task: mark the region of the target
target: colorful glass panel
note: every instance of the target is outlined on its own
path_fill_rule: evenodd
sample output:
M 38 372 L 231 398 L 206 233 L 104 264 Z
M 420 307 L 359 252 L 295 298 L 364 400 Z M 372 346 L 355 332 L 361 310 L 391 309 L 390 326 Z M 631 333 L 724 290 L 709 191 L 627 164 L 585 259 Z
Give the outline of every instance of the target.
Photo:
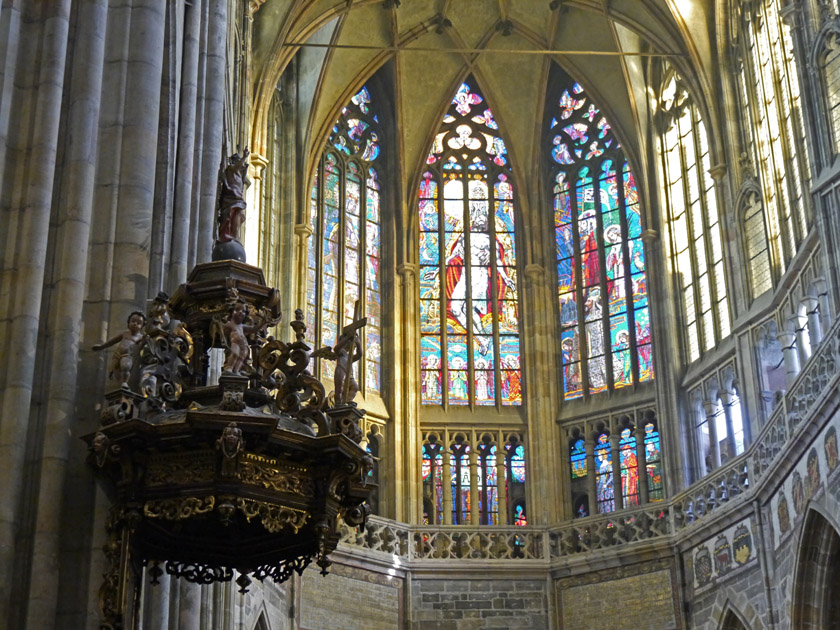
M 381 380 L 381 321 L 380 317 L 381 291 L 379 281 L 380 232 L 380 184 L 377 171 L 372 164 L 381 151 L 378 119 L 371 111 L 371 94 L 364 86 L 343 109 L 333 128 L 328 144 L 313 180 L 310 201 L 310 224 L 313 230 L 307 261 L 307 280 L 306 303 L 307 321 L 311 323 L 308 339 L 315 346 L 333 346 L 343 326 L 353 320 L 355 301 L 360 301 L 367 325 L 361 332 L 364 359 L 356 366 L 356 378 L 365 392 L 379 392 Z M 333 378 L 334 362 L 322 361 L 320 367 L 321 377 Z
M 521 372 L 519 354 L 518 287 L 516 260 L 514 197 L 509 160 L 494 117 L 470 78 L 459 87 L 432 146 L 418 191 L 420 232 L 421 398 L 423 404 L 520 405 L 522 400 Z
M 664 490 L 662 478 L 661 465 L 660 439 L 656 426 L 653 422 L 648 422 L 645 426 L 645 434 L 644 443 L 647 473 L 647 479 L 650 501 L 660 501 L 664 499 Z
M 610 126 L 583 88 L 558 68 L 554 68 L 553 82 L 567 86 L 553 105 L 547 139 L 550 147 L 560 327 L 563 397 L 570 400 L 651 380 L 653 373 L 650 348 L 650 330 L 647 306 L 644 247 L 641 238 L 641 213 L 636 185 L 622 148 L 614 137 Z
M 583 439 L 578 439 L 570 446 L 571 473 L 572 479 L 585 478 L 587 474 L 585 443 Z
M 639 477 L 638 462 L 636 450 L 636 440 L 631 428 L 625 428 L 620 432 L 619 451 L 623 506 L 625 508 L 635 505 L 639 505 Z
M 527 517 L 525 508 L 525 504 L 522 502 L 520 502 L 515 505 L 514 510 L 514 526 L 527 526 Z
M 524 483 L 526 474 L 524 451 L 524 446 L 520 445 L 516 445 L 509 456 L 510 458 L 510 465 L 512 480 L 518 483 Z
M 598 513 L 605 513 L 615 511 L 613 477 L 613 471 L 612 458 L 609 440 L 609 436 L 604 433 L 598 436 L 595 448 L 596 486 Z

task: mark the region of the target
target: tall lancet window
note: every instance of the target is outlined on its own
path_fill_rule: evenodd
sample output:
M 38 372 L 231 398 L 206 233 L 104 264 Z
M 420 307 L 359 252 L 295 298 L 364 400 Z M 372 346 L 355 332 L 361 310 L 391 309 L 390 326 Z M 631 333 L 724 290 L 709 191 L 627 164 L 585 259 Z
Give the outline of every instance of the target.
M 674 261 L 682 302 L 683 322 L 686 332 L 686 344 L 690 362 L 697 359 L 730 333 L 730 317 L 723 257 L 722 234 L 714 182 L 710 174 L 711 160 L 707 132 L 699 110 L 676 75 L 670 73 L 659 96 L 659 137 Z
M 805 192 L 810 179 L 806 149 L 806 141 L 798 79 L 795 65 L 790 27 L 784 23 L 779 10 L 780 0 L 761 0 L 751 3 L 740 3 L 743 62 L 740 79 L 748 138 L 761 182 L 768 238 L 772 254 L 782 273 L 796 252 L 808 229 Z M 753 298 L 768 288 L 764 282 L 751 284 Z
M 518 279 L 515 251 L 514 191 L 509 156 L 489 106 L 471 78 L 460 85 L 436 135 L 419 185 L 422 403 L 427 404 L 460 405 L 520 405 L 522 399 L 518 313 Z
M 334 127 L 317 169 L 311 190 L 310 225 L 313 231 L 309 249 L 307 283 L 307 321 L 316 323 L 311 333 L 314 346 L 333 346 L 343 326 L 353 319 L 355 301 L 360 300 L 368 323 L 361 333 L 364 358 L 358 365 L 363 374 L 355 374 L 364 393 L 378 392 L 380 388 L 381 337 L 379 267 L 380 245 L 380 179 L 375 164 L 380 151 L 381 132 L 368 89 L 363 87 L 343 109 Z M 322 376 L 332 378 L 333 364 L 325 361 L 320 367 Z
M 567 400 L 628 386 L 653 379 L 650 324 L 640 203 L 633 173 L 607 119 L 581 86 L 557 68 L 552 82 L 559 87 L 550 105 L 547 141 L 550 152 L 550 172 L 552 176 L 564 395 Z

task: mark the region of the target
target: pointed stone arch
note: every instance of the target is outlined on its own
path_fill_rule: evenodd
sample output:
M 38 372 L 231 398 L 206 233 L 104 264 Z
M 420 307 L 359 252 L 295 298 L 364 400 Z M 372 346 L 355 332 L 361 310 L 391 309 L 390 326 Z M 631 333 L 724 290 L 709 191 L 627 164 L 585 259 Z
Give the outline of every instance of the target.
M 718 630 L 749 630 L 748 627 L 740 615 L 733 608 L 729 608 L 725 613 L 721 624 Z
M 835 523 L 827 517 L 819 507 L 812 504 L 805 517 L 799 538 L 793 584 L 791 619 L 791 627 L 803 630 L 826 630 L 840 626 L 840 563 L 840 534 Z

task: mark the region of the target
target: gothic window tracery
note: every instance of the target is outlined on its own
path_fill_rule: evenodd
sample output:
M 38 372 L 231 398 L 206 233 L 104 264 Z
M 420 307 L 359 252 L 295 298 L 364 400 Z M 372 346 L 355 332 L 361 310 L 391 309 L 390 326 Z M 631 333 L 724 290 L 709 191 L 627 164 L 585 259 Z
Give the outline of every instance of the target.
M 436 135 L 419 186 L 420 246 L 421 398 L 423 404 L 520 406 L 522 399 L 518 305 L 518 272 L 516 259 L 514 191 L 509 157 L 492 112 L 470 77 L 458 89 Z
M 423 486 L 423 517 L 426 524 L 527 525 L 525 488 L 526 472 L 525 450 L 519 435 L 513 433 L 507 437 L 502 449 L 494 436 L 486 432 L 471 439 L 465 433 L 456 433 L 449 440 L 449 448 L 443 447 L 447 440 L 434 433 L 428 434 L 422 448 L 421 459 L 421 474 Z
M 767 238 L 771 255 L 781 275 L 798 249 L 809 228 L 806 191 L 810 178 L 799 85 L 793 54 L 793 44 L 789 26 L 782 21 L 778 0 L 755 0 L 740 6 L 743 63 L 739 78 L 747 129 L 747 143 L 753 150 L 751 157 L 757 165 L 757 176 L 761 182 Z M 766 284 L 762 282 L 751 286 L 752 297 L 756 297 Z
M 633 173 L 606 117 L 581 86 L 562 71 L 555 68 L 554 84 L 560 86 L 559 95 L 550 102 L 547 141 L 550 147 L 549 167 L 553 189 L 554 216 L 564 397 L 569 400 L 652 380 L 653 372 L 644 244 L 642 240 L 641 207 Z
M 714 182 L 709 172 L 712 167 L 707 132 L 699 110 L 675 73 L 670 72 L 659 95 L 660 147 L 674 263 L 678 284 L 677 293 L 681 295 L 683 320 L 688 358 L 693 361 L 730 334 L 731 325 L 720 223 Z
M 829 127 L 832 136 L 833 150 L 834 155 L 840 153 L 840 32 L 831 31 L 825 36 L 822 51 L 820 57 L 820 68 L 824 89 L 824 98 Z
M 381 129 L 369 90 L 364 86 L 341 111 L 319 163 L 311 189 L 309 222 L 312 233 L 309 249 L 307 275 L 307 321 L 315 323 L 309 334 L 315 347 L 334 345 L 342 327 L 353 320 L 355 300 L 360 301 L 367 324 L 361 333 L 364 357 L 356 366 L 360 373 L 355 375 L 363 393 L 379 392 L 381 384 L 381 295 L 379 271 L 380 241 L 381 182 L 376 160 L 381 150 Z M 321 377 L 333 378 L 333 364 L 325 361 L 320 366 Z

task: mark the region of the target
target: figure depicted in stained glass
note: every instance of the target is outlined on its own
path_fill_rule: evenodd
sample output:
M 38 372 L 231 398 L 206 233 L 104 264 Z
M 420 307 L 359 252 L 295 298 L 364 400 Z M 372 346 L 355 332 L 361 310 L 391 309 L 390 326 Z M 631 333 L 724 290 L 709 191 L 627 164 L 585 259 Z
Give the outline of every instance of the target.
M 598 469 L 597 488 L 598 502 L 601 507 L 601 513 L 614 511 L 614 500 L 612 463 L 607 450 L 601 450 L 598 454 L 596 465 Z
M 373 164 L 380 152 L 378 120 L 371 107 L 372 99 L 367 88 L 362 88 L 341 111 L 319 165 L 313 183 L 310 201 L 310 225 L 313 231 L 308 259 L 307 280 L 307 314 L 316 322 L 312 342 L 316 346 L 334 346 L 342 328 L 353 320 L 355 301 L 360 300 L 369 324 L 359 335 L 363 356 L 358 368 L 359 382 L 369 391 L 378 392 L 380 379 L 381 338 L 379 270 L 380 199 L 378 174 Z M 330 378 L 335 376 L 332 363 L 324 362 L 320 366 L 321 376 Z
M 527 519 L 525 511 L 525 506 L 521 503 L 517 503 L 514 509 L 514 525 L 519 526 L 527 526 Z
M 639 487 L 638 489 L 639 479 L 638 462 L 636 454 L 636 444 L 630 428 L 624 428 L 621 433 L 621 438 L 619 452 L 620 456 L 621 472 L 622 494 L 624 501 L 625 507 L 629 505 L 637 505 L 639 502 Z
M 432 146 L 419 190 L 420 232 L 421 361 L 424 403 L 501 405 L 521 403 L 515 244 L 513 204 L 514 194 L 510 178 L 511 170 L 505 147 L 490 109 L 473 107 L 485 102 L 470 79 L 459 87 Z M 432 395 L 430 385 L 438 369 L 446 370 L 447 385 L 439 395 Z M 428 348 L 438 347 L 442 368 L 430 357 Z M 442 310 L 445 322 L 439 321 Z
M 650 380 L 652 373 L 644 258 L 638 192 L 623 151 L 597 104 L 590 101 L 583 88 L 557 67 L 552 68 L 552 83 L 559 83 L 563 93 L 550 104 L 547 144 L 552 186 L 559 307 L 560 335 L 564 398 L 568 400 Z

